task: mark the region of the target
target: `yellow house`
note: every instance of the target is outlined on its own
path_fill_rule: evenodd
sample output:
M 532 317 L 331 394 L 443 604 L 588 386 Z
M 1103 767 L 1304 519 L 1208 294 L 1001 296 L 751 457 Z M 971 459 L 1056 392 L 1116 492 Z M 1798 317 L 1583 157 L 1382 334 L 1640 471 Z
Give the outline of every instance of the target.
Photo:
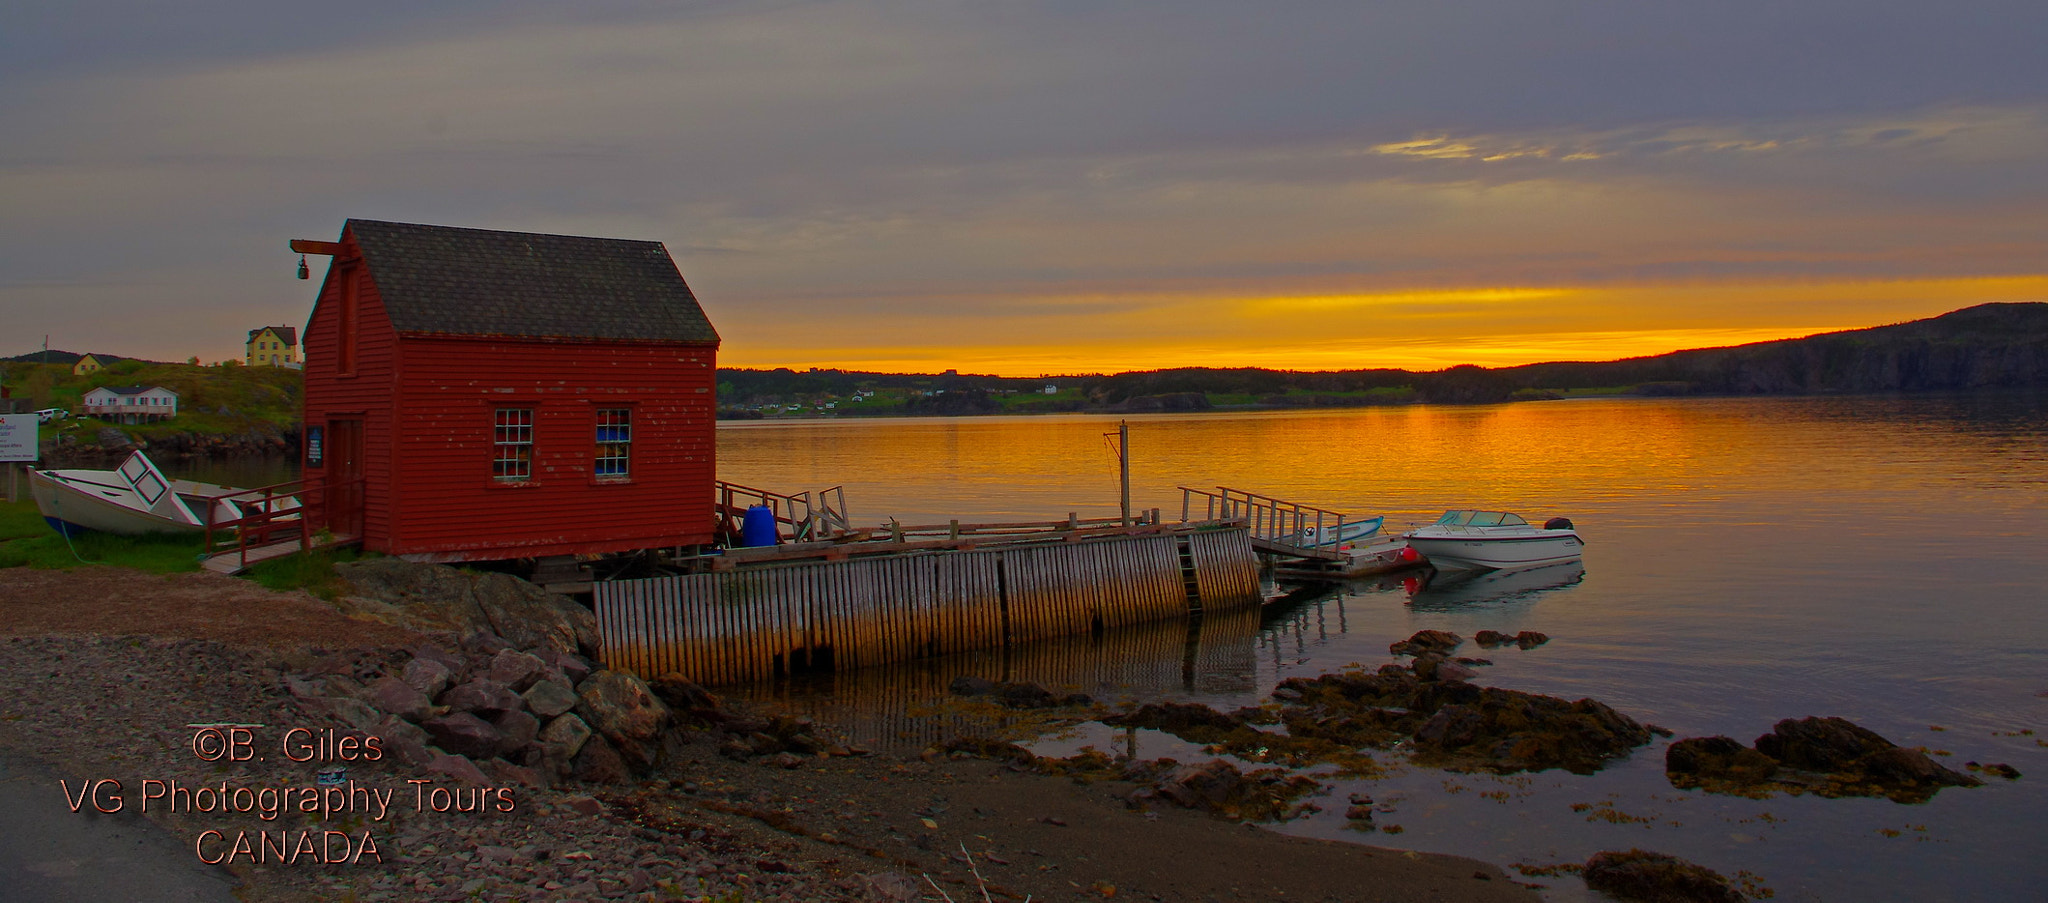
M 93 355 L 89 353 L 81 356 L 74 366 L 73 371 L 74 375 L 85 375 L 104 369 L 104 364 Z
M 264 365 L 296 367 L 299 362 L 296 339 L 296 328 L 289 326 L 268 326 L 248 331 L 246 354 L 246 364 L 250 366 Z

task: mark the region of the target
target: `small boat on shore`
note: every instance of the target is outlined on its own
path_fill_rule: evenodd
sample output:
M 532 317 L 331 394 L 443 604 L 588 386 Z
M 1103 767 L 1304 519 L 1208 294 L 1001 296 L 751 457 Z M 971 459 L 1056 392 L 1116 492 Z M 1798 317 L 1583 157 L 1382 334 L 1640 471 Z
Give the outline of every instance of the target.
M 47 524 L 68 537 L 85 530 L 124 535 L 199 533 L 210 523 L 204 514 L 212 507 L 211 523 L 223 524 L 246 516 L 242 506 L 223 497 L 239 491 L 229 487 L 167 478 L 142 451 L 132 452 L 116 470 L 29 470 L 30 492 Z
M 1438 568 L 1495 569 L 1530 567 L 1579 559 L 1585 543 L 1567 518 L 1553 518 L 1540 528 L 1532 525 L 1518 515 L 1506 512 L 1461 509 L 1446 512 L 1434 523 L 1405 534 L 1409 545 Z

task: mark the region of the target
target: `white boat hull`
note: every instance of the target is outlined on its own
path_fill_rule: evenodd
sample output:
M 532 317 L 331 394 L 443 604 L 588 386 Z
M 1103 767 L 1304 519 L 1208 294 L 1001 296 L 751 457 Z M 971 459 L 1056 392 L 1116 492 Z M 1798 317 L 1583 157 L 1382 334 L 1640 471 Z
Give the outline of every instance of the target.
M 1542 530 L 1520 535 L 1488 536 L 1479 534 L 1436 536 L 1409 534 L 1409 545 L 1439 568 L 1496 569 L 1531 567 L 1581 559 L 1584 543 L 1575 532 Z
M 206 522 L 198 512 L 205 512 L 208 498 L 228 494 L 234 490 L 207 484 L 168 480 L 139 450 L 123 462 L 120 468 L 110 471 L 77 469 L 29 471 L 30 492 L 47 523 L 67 536 L 83 530 L 125 535 L 199 533 L 205 529 Z M 232 502 L 215 501 L 214 523 L 226 523 L 243 515 Z

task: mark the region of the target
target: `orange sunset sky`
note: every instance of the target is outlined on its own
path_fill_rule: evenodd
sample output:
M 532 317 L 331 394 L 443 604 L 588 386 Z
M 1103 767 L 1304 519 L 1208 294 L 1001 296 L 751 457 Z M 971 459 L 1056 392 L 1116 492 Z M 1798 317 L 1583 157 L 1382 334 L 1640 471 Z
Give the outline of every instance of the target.
M 2043 6 L 1985 1 L 1898 7 L 1828 0 L 1797 4 L 1288 3 L 961 4 L 902 2 L 363 4 L 343 21 L 304 22 L 251 2 L 24 10 L 0 35 L 0 305 L 0 356 L 51 347 L 167 359 L 237 357 L 247 328 L 304 323 L 317 283 L 294 280 L 289 238 L 333 239 L 347 217 L 665 241 L 724 338 L 721 364 L 1028 375 L 1199 365 L 1326 369 L 1607 359 L 1901 322 L 1984 302 L 2048 300 L 2048 73 L 2037 40 L 2048 28 Z

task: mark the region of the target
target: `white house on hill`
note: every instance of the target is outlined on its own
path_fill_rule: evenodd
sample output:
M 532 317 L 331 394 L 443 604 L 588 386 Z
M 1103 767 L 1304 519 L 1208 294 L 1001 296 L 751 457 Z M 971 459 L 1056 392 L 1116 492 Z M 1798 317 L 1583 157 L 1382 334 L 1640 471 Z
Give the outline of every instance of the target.
M 101 419 L 128 424 L 168 419 L 176 415 L 178 396 L 174 391 L 161 387 L 126 386 L 122 387 L 99 387 L 86 392 L 81 399 L 85 415 Z

